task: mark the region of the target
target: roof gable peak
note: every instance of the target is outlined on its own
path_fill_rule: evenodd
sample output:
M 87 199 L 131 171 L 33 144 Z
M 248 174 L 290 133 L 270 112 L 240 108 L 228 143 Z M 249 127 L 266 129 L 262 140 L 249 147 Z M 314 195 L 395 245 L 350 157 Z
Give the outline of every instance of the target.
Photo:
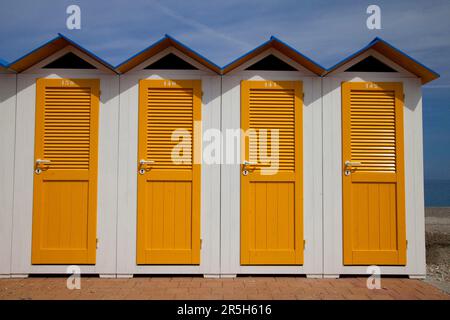
M 404 52 L 398 49 L 386 41 L 379 37 L 375 37 L 368 45 L 345 58 L 327 70 L 325 76 L 336 71 L 340 67 L 370 50 L 374 50 L 402 68 L 420 78 L 423 85 L 440 77 L 439 74 L 419 62 Z
M 10 64 L 10 68 L 15 71 L 19 73 L 24 71 L 28 69 L 54 54 L 58 52 L 68 46 L 71 46 L 78 50 L 92 59 L 100 65 L 111 71 L 115 73 L 116 72 L 113 66 L 79 44 L 60 33 L 56 37 L 50 40 L 16 60 Z
M 171 36 L 167 34 L 164 37 L 142 50 L 126 60 L 117 66 L 116 69 L 119 73 L 126 73 L 155 55 L 172 46 L 183 54 L 212 71 L 216 73 L 220 74 L 221 70 L 219 66 L 182 43 Z
M 273 48 L 318 76 L 320 76 L 326 72 L 326 69 L 321 66 L 300 52 L 284 42 L 274 36 L 271 36 L 268 41 L 265 42 L 224 66 L 221 73 L 226 74 L 237 68 L 266 50 Z

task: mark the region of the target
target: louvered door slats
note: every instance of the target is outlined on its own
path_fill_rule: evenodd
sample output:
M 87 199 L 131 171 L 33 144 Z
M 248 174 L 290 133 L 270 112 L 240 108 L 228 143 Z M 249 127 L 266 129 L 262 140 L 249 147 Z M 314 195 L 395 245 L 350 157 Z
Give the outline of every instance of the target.
M 91 88 L 57 87 L 46 87 L 44 97 L 44 121 L 43 154 L 45 159 L 51 161 L 51 165 L 53 170 L 89 169 L 90 140 L 91 102 Z
M 395 91 L 351 90 L 350 95 L 350 110 L 351 114 L 350 119 L 351 161 L 362 163 L 358 170 L 359 172 L 396 172 L 396 149 L 395 104 Z
M 154 169 L 177 170 L 184 170 L 192 168 L 192 147 L 191 138 L 193 130 L 193 89 L 175 88 L 160 89 L 156 88 L 147 88 L 147 115 L 146 119 L 147 127 L 147 142 L 146 157 L 154 162 Z M 180 139 L 171 139 L 176 130 L 181 130 L 187 134 Z M 183 154 L 172 154 L 172 150 L 178 145 L 182 146 Z
M 249 147 L 249 155 L 250 159 L 258 160 L 257 168 L 267 163 L 271 156 L 272 145 L 272 137 L 271 130 L 278 130 L 279 136 L 278 146 L 279 156 L 279 171 L 295 171 L 295 112 L 294 103 L 295 93 L 293 89 L 259 89 L 251 88 L 249 94 L 249 129 L 256 129 L 257 137 L 255 145 Z M 267 140 L 265 143 L 267 151 L 263 153 L 260 152 L 262 147 L 259 134 L 260 130 L 267 130 Z

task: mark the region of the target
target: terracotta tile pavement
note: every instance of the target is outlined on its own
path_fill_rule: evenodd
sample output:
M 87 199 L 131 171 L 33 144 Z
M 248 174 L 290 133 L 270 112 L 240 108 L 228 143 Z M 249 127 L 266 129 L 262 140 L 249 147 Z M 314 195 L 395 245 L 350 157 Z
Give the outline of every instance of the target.
M 23 299 L 29 300 L 54 299 L 70 300 L 75 299 L 131 299 L 136 300 L 159 299 L 163 300 L 182 299 L 222 299 L 239 300 L 252 299 L 257 300 L 290 299 L 371 299 L 375 300 L 384 299 L 390 300 L 413 299 L 439 299 L 450 300 L 450 296 L 431 285 L 419 280 L 413 280 L 405 278 L 381 278 L 382 289 L 376 290 L 370 290 L 366 288 L 366 278 L 358 277 L 335 279 L 307 279 L 303 277 L 239 277 L 232 279 L 207 279 L 200 277 L 161 277 L 137 277 L 129 279 L 102 279 L 95 277 L 81 277 L 81 290 L 69 290 L 66 286 L 66 277 L 33 277 L 25 279 L 0 279 L 0 300 Z

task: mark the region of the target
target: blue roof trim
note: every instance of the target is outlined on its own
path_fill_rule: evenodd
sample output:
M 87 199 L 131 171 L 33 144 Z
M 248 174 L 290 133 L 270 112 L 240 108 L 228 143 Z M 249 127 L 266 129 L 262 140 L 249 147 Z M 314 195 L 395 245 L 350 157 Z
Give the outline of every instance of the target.
M 115 68 L 117 69 L 126 63 L 127 63 L 136 57 L 140 55 L 150 49 L 154 47 L 165 40 L 166 38 L 167 37 L 163 37 L 152 44 L 143 49 L 129 58 L 122 62 L 117 65 L 116 66 Z
M 7 61 L 0 58 L 0 66 L 6 68 L 10 65 L 9 64 Z
M 71 44 L 79 48 L 80 48 L 88 54 L 113 71 L 117 73 L 114 67 L 109 63 L 95 54 L 91 51 L 85 48 L 73 40 L 72 40 L 66 36 L 60 33 L 58 33 L 58 36 L 67 41 Z
M 270 39 L 272 40 L 272 39 L 282 44 L 287 47 L 291 50 L 302 56 L 304 58 L 310 62 L 326 71 L 327 69 L 318 63 L 314 61 L 313 60 L 302 53 L 285 42 L 279 39 L 272 35 Z
M 171 36 L 167 34 L 165 34 L 165 37 L 171 40 L 179 45 L 192 52 L 203 60 L 212 65 L 220 70 L 221 70 L 221 67 L 216 64 L 209 59 L 204 56 L 186 45 L 182 43 L 178 40 Z
M 433 73 L 438 77 L 440 77 L 439 73 L 426 66 L 409 55 L 403 51 L 395 47 L 386 41 L 378 37 L 377 37 L 372 41 L 374 45 L 377 42 L 381 42 L 386 45 L 404 55 L 413 61 L 418 64 L 432 73 Z
M 252 53 L 260 48 L 265 46 L 269 44 L 272 40 L 273 42 L 272 36 L 271 38 L 253 49 L 243 54 L 229 63 L 222 67 L 222 70 L 226 69 L 226 68 L 240 60 L 246 56 Z
M 44 47 L 57 40 L 62 37 L 58 36 L 48 41 L 34 49 L 29 52 L 25 54 L 19 58 L 10 63 L 10 65 L 12 65 L 23 59 L 33 53 Z
M 363 52 L 369 49 L 377 42 L 374 40 L 378 39 L 376 38 L 373 40 L 367 45 L 350 55 L 341 60 L 337 63 L 331 67 L 327 69 L 327 73 L 328 73 L 335 70 L 335 69 L 344 64 Z
M 372 41 L 361 49 L 357 51 L 349 56 L 343 59 L 331 67 L 327 69 L 327 74 L 333 71 L 344 64 L 360 54 L 365 51 L 369 49 L 374 45 L 379 42 L 381 42 L 384 44 L 397 51 L 406 57 L 434 74 L 438 77 L 441 77 L 438 73 L 431 69 L 426 66 L 410 56 L 403 51 L 395 47 L 379 37 L 375 37 Z
M 325 68 L 285 42 L 274 36 L 253 49 L 243 54 L 229 63 L 221 67 L 173 37 L 167 34 L 162 38 L 132 56 L 115 67 L 92 52 L 88 50 L 73 40 L 58 32 L 58 36 L 48 41 L 27 53 L 10 63 L 0 58 L 0 66 L 8 69 L 14 64 L 30 55 L 55 41 L 59 39 L 63 39 L 74 46 L 77 47 L 108 68 L 119 75 L 117 69 L 126 63 L 168 39 L 173 42 L 191 52 L 221 72 L 238 61 L 249 55 L 272 42 L 277 42 L 291 50 L 319 68 L 324 69 L 324 74 L 320 75 L 321 76 L 328 74 L 349 61 L 363 52 L 369 49 L 376 44 L 380 42 L 403 55 L 415 63 L 432 73 L 437 77 L 441 75 L 418 61 L 381 38 L 380 37 L 376 37 L 365 46 L 359 50 L 348 56 L 329 68 Z
M 123 65 L 127 63 L 136 57 L 156 46 L 167 39 L 171 40 L 172 41 L 181 46 L 187 50 L 193 53 L 203 60 L 212 65 L 220 70 L 221 70 L 220 66 L 219 66 L 213 62 L 211 60 L 200 54 L 194 50 L 173 37 L 165 33 L 164 37 L 163 37 L 145 48 L 119 64 L 114 68 L 118 69 Z
M 5 60 L 0 58 L 0 69 L 4 69 L 13 73 L 17 73 L 15 72 L 17 71 L 10 69 L 10 64 Z

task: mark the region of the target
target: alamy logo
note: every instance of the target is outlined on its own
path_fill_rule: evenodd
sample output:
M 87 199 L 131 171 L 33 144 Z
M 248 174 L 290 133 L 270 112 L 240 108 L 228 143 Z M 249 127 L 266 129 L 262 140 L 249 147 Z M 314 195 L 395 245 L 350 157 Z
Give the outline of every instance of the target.
M 241 129 L 226 129 L 224 135 L 219 129 L 207 129 L 201 135 L 201 121 L 194 121 L 194 142 L 192 138 L 191 132 L 186 129 L 180 128 L 173 131 L 171 137 L 171 141 L 178 143 L 172 148 L 171 155 L 171 160 L 173 164 L 205 164 L 209 165 L 214 164 L 239 164 L 247 146 L 249 151 L 247 161 L 252 164 L 259 166 L 261 175 L 273 175 L 278 173 L 280 162 L 280 129 L 249 129 L 245 131 Z M 192 160 L 192 151 L 195 146 L 198 152 L 193 152 L 194 156 Z M 201 154 L 201 157 L 195 157 L 196 154 Z M 227 157 L 221 157 L 224 153 Z
M 381 29 L 381 8 L 377 5 L 369 5 L 366 11 L 368 15 L 369 13 L 370 15 L 367 19 L 366 24 L 368 29 L 371 30 L 377 29 Z
M 381 268 L 375 265 L 370 265 L 372 266 L 367 267 L 366 273 L 370 275 L 368 279 L 366 284 L 368 289 L 372 290 L 375 289 L 381 289 Z
M 81 29 L 81 10 L 79 6 L 77 5 L 71 5 L 67 7 L 66 12 L 69 16 L 68 16 L 66 21 L 66 25 L 69 30 L 80 29 Z
M 67 266 L 66 273 L 71 275 L 68 278 L 66 283 L 67 289 L 72 290 L 77 289 L 77 290 L 81 289 L 81 270 L 79 266 L 75 265 Z

